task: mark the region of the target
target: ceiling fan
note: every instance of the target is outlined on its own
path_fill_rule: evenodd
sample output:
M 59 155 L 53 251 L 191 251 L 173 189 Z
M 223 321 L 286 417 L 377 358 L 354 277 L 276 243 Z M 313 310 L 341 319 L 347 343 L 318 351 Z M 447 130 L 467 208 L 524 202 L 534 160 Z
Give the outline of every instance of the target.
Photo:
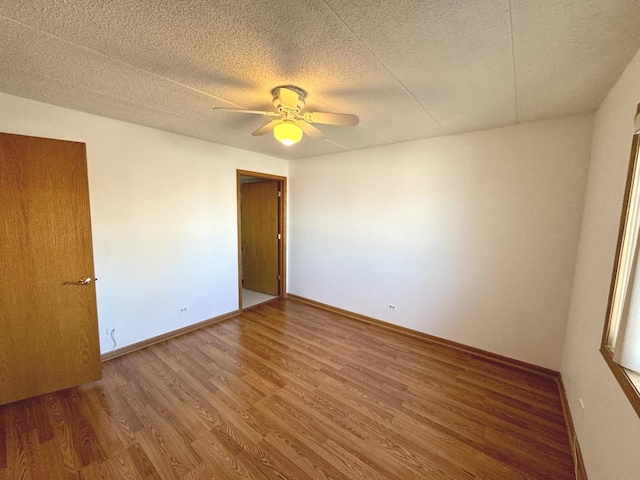
M 322 140 L 327 136 L 312 124 L 321 124 L 343 126 L 354 126 L 358 124 L 359 120 L 357 116 L 352 114 L 317 112 L 301 112 L 304 108 L 306 93 L 303 89 L 291 85 L 275 87 L 272 91 L 273 103 L 276 108 L 276 112 L 227 108 L 214 108 L 218 110 L 224 110 L 243 113 L 262 115 L 273 119 L 252 133 L 253 136 L 260 136 L 272 131 L 276 139 L 285 145 L 292 145 L 301 140 L 303 133 L 315 140 Z

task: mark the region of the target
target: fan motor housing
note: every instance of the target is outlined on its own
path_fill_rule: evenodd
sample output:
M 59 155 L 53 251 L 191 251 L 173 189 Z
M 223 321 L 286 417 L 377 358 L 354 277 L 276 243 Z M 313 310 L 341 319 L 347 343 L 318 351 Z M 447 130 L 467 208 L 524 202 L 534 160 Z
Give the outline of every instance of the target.
M 293 91 L 298 94 L 298 98 L 297 111 L 300 112 L 304 107 L 305 103 L 306 91 L 296 86 L 290 85 L 283 85 L 274 88 L 271 92 L 273 96 L 273 105 L 279 110 L 283 110 L 280 100 L 280 89 L 285 88 L 289 90 Z

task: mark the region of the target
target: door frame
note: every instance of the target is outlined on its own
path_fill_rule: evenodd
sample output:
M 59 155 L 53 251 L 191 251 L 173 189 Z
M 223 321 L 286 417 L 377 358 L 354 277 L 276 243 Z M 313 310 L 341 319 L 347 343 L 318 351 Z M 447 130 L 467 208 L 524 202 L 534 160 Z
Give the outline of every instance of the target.
M 280 200 L 278 204 L 278 227 L 281 238 L 278 247 L 278 273 L 279 277 L 278 286 L 278 298 L 284 298 L 286 295 L 286 259 L 287 229 L 286 221 L 287 217 L 287 177 L 263 173 L 237 169 L 236 171 L 237 193 L 237 227 L 238 249 L 238 281 L 239 311 L 243 311 L 242 298 L 242 286 L 243 272 L 242 249 L 241 210 L 241 176 L 247 176 L 269 180 L 274 180 L 278 181 L 278 187 L 281 194 Z

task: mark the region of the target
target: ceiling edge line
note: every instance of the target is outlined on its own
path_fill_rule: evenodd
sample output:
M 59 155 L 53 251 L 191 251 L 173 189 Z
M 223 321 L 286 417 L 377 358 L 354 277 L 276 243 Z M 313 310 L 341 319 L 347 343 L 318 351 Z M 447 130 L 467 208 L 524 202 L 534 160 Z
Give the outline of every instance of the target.
M 513 17 L 512 16 L 512 0 L 507 1 L 508 6 L 509 20 L 510 37 L 511 49 L 512 69 L 513 87 L 514 88 L 515 112 L 516 122 L 520 125 L 519 104 L 519 99 L 517 83 L 516 74 L 515 48 L 514 41 Z
M 155 111 L 173 117 L 189 121 L 197 125 L 201 123 L 199 120 L 181 115 L 177 114 L 173 111 L 167 110 L 141 103 L 136 102 L 130 99 L 107 93 L 103 91 L 91 89 L 81 85 L 65 81 L 52 75 L 38 74 L 39 77 L 65 85 L 70 85 L 74 88 L 80 89 L 91 94 L 96 94 L 100 96 L 119 101 L 129 104 L 138 108 L 143 108 Z M 58 107 L 98 116 L 137 125 L 147 126 L 147 125 L 119 119 L 114 117 L 109 117 L 103 114 L 99 114 L 84 110 L 78 110 L 55 103 L 50 103 L 40 100 L 24 97 L 20 97 L 34 101 L 56 106 Z M 10 70 L 21 72 L 28 75 L 33 75 L 33 73 L 21 68 L 9 67 Z M 147 127 L 150 128 L 157 128 L 155 127 Z
M 327 4 L 325 0 L 321 0 L 325 5 L 334 15 L 354 36 L 370 53 L 388 72 L 402 88 L 425 112 L 442 131 L 444 135 L 449 135 L 449 134 L 430 112 L 408 89 L 391 70 L 369 47 L 360 37 L 337 13 L 331 6 Z
M 244 107 L 207 93 L 187 85 L 154 72 L 117 58 L 111 56 L 99 51 L 47 32 L 4 15 L 0 14 L 0 18 L 37 32 L 44 35 L 57 40 L 74 46 L 108 59 L 152 75 L 156 77 L 161 78 L 169 82 L 208 97 L 233 106 L 239 108 L 246 108 Z
M 353 149 L 352 149 L 334 141 L 332 141 L 327 138 L 324 141 L 331 144 L 343 149 L 346 151 L 353 151 Z

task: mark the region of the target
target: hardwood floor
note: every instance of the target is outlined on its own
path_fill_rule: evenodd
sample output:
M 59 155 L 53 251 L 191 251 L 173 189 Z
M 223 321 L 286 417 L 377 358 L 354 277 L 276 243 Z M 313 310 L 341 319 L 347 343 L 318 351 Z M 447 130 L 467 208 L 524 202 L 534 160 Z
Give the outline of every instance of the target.
M 557 387 L 555 381 L 439 345 L 433 344 L 317 309 L 293 300 L 278 300 L 253 308 L 234 318 L 106 362 L 102 381 L 0 407 L 0 479 L 30 479 L 296 479 L 573 479 L 573 465 Z

